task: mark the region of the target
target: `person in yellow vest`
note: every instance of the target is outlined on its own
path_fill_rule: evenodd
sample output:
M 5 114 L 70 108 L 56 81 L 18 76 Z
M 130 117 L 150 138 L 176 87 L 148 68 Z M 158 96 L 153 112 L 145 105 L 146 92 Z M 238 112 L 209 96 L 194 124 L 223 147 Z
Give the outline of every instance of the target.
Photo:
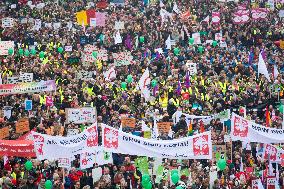
M 163 93 L 162 93 L 159 99 L 159 105 L 164 109 L 166 109 L 168 105 L 168 97 Z

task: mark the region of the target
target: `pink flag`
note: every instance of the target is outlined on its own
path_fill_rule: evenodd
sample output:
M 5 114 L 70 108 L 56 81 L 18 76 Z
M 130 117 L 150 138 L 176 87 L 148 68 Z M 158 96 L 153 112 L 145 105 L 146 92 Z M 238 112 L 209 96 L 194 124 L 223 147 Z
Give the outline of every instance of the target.
M 220 24 L 220 12 L 212 12 L 212 24 Z
M 50 106 L 49 107 L 53 106 L 53 100 L 51 96 L 46 96 L 46 106 Z
M 236 24 L 243 24 L 248 22 L 249 20 L 249 10 L 238 10 L 237 12 L 233 13 L 233 23 Z

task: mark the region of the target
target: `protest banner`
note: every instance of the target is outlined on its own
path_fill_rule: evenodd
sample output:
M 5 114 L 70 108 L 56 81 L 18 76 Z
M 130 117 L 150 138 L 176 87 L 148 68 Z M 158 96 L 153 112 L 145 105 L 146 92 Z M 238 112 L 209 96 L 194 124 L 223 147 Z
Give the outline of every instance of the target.
M 161 123 L 157 123 L 157 125 L 159 132 L 168 133 L 170 131 L 172 123 L 170 122 L 159 122 Z
M 16 124 L 16 133 L 23 133 L 29 131 L 30 131 L 29 123 L 29 119 L 27 118 L 22 118 L 18 120 Z
M 83 108 L 67 108 L 66 111 L 66 121 L 67 123 L 71 123 L 71 122 L 76 124 L 87 123 L 92 123 L 96 122 L 97 118 L 97 116 L 96 109 L 91 107 L 85 107 Z
M 9 127 L 4 127 L 0 129 L 0 139 L 4 139 L 8 137 L 9 137 Z
M 39 92 L 52 91 L 56 90 L 55 80 L 49 80 L 48 81 L 34 82 L 27 83 L 13 84 L 4 84 L 0 85 L 0 95 L 8 95 L 15 94 L 32 93 Z
M 238 114 L 233 113 L 232 115 L 231 124 L 231 137 L 233 141 L 237 141 L 237 140 L 249 142 L 257 142 L 270 144 L 273 143 L 283 143 L 284 141 L 284 134 L 283 136 L 284 130 L 282 129 L 278 129 L 265 127 L 261 125 L 255 123 L 242 117 L 237 115 Z
M 36 157 L 36 155 L 34 151 L 34 148 L 33 141 L 25 140 L 0 140 L 0 156 L 7 156 L 26 157 Z M 1 130 L 0 132 L 2 132 Z
M 9 49 L 13 49 L 14 51 L 14 41 L 0 41 L 0 55 L 8 55 L 8 51 Z
M 102 144 L 104 150 L 109 152 L 126 154 L 131 155 L 143 156 L 163 158 L 186 159 L 212 159 L 212 149 L 211 132 L 206 132 L 190 137 L 186 137 L 179 139 L 169 140 L 165 141 L 161 140 L 146 139 L 142 137 L 135 136 L 116 129 L 112 127 L 102 124 Z
M 237 12 L 233 13 L 233 23 L 236 24 L 243 24 L 248 22 L 250 18 L 250 16 L 249 18 L 250 14 L 249 10 L 238 10 Z
M 89 71 L 81 70 L 79 71 L 78 71 L 76 76 L 77 76 L 78 79 L 87 80 L 91 80 L 95 78 L 96 72 L 97 71 Z
M 251 10 L 252 19 L 254 20 L 258 20 L 265 19 L 267 16 L 268 10 L 265 8 L 256 8 Z
M 99 49 L 93 45 L 88 44 L 84 46 L 84 53 L 82 57 L 83 58 L 83 62 L 95 62 L 96 60 L 100 60 L 107 61 L 108 57 L 108 55 L 107 50 L 103 49 Z M 96 58 L 93 56 L 93 52 L 97 52 L 97 56 Z
M 98 141 L 97 124 L 93 124 L 93 125 L 79 134 L 67 137 L 53 136 L 43 134 L 35 132 L 32 132 L 34 144 L 34 148 L 38 159 L 41 160 L 45 159 L 52 160 L 60 158 L 72 157 L 75 155 L 79 154 L 84 151 L 85 152 L 94 152 L 95 148 L 93 148 L 98 146 Z
M 133 57 L 130 52 L 122 52 L 118 53 L 113 53 L 114 62 L 115 66 L 119 66 L 117 67 L 122 66 L 129 65 L 134 63 L 133 61 Z
M 71 166 L 71 159 L 69 158 L 58 158 L 58 167 L 65 168 L 70 168 Z
M 136 121 L 135 118 L 133 118 L 121 117 L 121 121 L 122 127 L 128 127 L 135 128 Z

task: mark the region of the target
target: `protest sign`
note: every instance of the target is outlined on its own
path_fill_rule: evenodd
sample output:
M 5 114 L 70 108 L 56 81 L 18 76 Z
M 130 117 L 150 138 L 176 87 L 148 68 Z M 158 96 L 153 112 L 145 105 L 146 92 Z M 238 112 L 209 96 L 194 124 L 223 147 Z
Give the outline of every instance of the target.
M 0 85 L 0 95 L 7 95 L 16 94 L 31 93 L 48 91 L 52 91 L 56 90 L 55 80 L 49 80 L 48 81 L 34 82 L 25 83 L 17 84 L 4 84 Z
M 284 10 L 279 10 L 279 17 L 282 18 L 284 17 Z
M 28 111 L 32 110 L 32 100 L 25 100 L 25 110 Z
M 94 108 L 88 107 L 84 107 L 86 108 L 67 108 L 66 111 L 66 116 L 67 120 L 66 121 L 67 123 L 71 123 L 71 122 L 76 124 L 87 123 L 92 123 L 96 122 L 97 118 L 96 109 Z
M 31 82 L 33 81 L 33 73 L 26 73 L 20 72 L 19 80 L 24 83 Z
M 53 136 L 43 134 L 35 132 L 32 131 L 33 138 L 35 151 L 38 159 L 41 160 L 45 159 L 52 160 L 60 158 L 72 157 L 83 152 L 93 152 L 95 147 L 99 146 L 98 145 L 98 141 L 97 124 L 93 124 L 92 126 L 84 130 L 82 133 L 75 135 L 67 137 Z
M 119 66 L 117 67 L 122 66 L 129 65 L 134 63 L 133 61 L 133 57 L 130 52 L 122 52 L 118 53 L 113 53 L 114 62 L 115 66 Z
M 221 41 L 222 39 L 222 33 L 215 33 L 215 41 Z
M 65 51 L 68 52 L 72 52 L 72 46 L 65 46 Z
M 12 113 L 12 108 L 14 107 L 10 106 L 5 106 L 3 107 L 4 117 L 6 117 L 8 120 L 10 118 Z
M 71 166 L 71 159 L 69 158 L 58 158 L 58 167 L 65 168 L 70 168 Z
M 96 72 L 94 71 L 89 71 L 81 70 L 77 72 L 77 78 L 79 79 L 86 80 L 90 80 L 94 79 L 94 78 L 96 74 Z
M 254 20 L 258 20 L 265 19 L 267 16 L 268 10 L 265 8 L 256 8 L 251 10 L 252 19 Z
M 187 69 L 192 77 L 194 75 L 197 74 L 197 65 L 198 64 L 194 63 L 188 61 L 186 64 Z
M 7 84 L 15 84 L 20 83 L 19 78 L 20 77 L 7 77 Z
M 94 18 L 90 18 L 90 27 L 96 27 L 97 25 L 97 21 L 96 20 L 98 19 Z
M 100 149 L 100 150 L 97 151 L 96 156 L 96 164 L 98 164 L 98 166 L 108 164 L 113 164 L 113 162 L 112 153 L 110 152 L 106 152 Z
M 284 141 L 284 135 L 283 137 L 284 130 L 282 129 L 278 129 L 266 127 L 263 126 L 255 123 L 242 117 L 237 115 L 238 114 L 233 113 L 232 115 L 231 124 L 231 137 L 233 141 L 238 141 L 236 140 L 251 142 L 257 142 L 270 144 L 273 143 L 283 143 Z
M 12 18 L 2 18 L 2 27 L 5 28 L 9 28 L 14 26 L 14 19 Z
M 0 41 L 0 55 L 8 55 L 8 51 L 9 49 L 13 49 L 14 51 L 14 41 Z
M 122 21 L 115 21 L 115 28 L 116 30 L 120 30 L 125 29 L 124 26 L 124 22 Z
M 9 137 L 9 127 L 4 127 L 0 129 L 0 139 L 4 139 L 8 137 Z
M 100 179 L 102 175 L 102 168 L 101 167 L 97 167 L 97 168 L 92 169 L 92 174 L 93 182 L 97 182 L 99 179 L 100 181 Z
M 236 24 L 243 24 L 248 22 L 250 18 L 250 16 L 249 18 L 250 14 L 249 10 L 238 10 L 237 12 L 233 13 L 233 23 Z
M 47 107 L 51 107 L 55 104 L 53 104 L 53 100 L 52 96 L 46 96 L 45 99 L 45 104 Z
M 70 127 L 67 131 L 67 136 L 71 136 L 76 135 L 80 133 L 79 129 L 70 129 Z
M 136 121 L 135 118 L 132 118 L 122 117 L 121 120 L 122 127 L 128 127 L 135 128 Z
M 84 152 L 80 154 L 80 167 L 81 169 L 85 169 L 93 167 L 94 164 L 96 159 L 96 153 L 95 153 Z
M 104 12 L 96 12 L 96 26 L 104 27 L 106 22 L 106 13 Z
M 197 32 L 192 34 L 192 38 L 194 39 L 194 43 L 192 44 L 201 44 L 201 41 L 200 34 L 201 33 Z
M 170 122 L 159 122 L 161 123 L 157 123 L 157 125 L 159 132 L 168 133 L 169 132 L 171 128 L 171 124 L 173 123 Z
M 96 60 L 100 60 L 107 61 L 108 57 L 108 55 L 107 50 L 103 49 L 99 49 L 93 45 L 88 44 L 84 46 L 84 53 L 82 57 L 83 57 L 83 61 L 86 62 L 95 62 Z M 97 52 L 97 57 L 95 58 L 92 54 L 94 53 L 92 52 Z
M 34 151 L 34 148 L 33 141 L 25 140 L 0 140 L 0 156 L 7 156 L 26 157 L 36 157 L 36 155 Z M 2 135 L 2 130 L 0 130 L 0 135 Z
M 164 141 L 160 140 L 146 139 L 142 137 L 135 136 L 116 129 L 112 127 L 102 124 L 102 142 L 104 150 L 109 152 L 126 154 L 131 155 L 143 156 L 164 158 L 185 159 L 212 159 L 212 149 L 211 132 L 205 132 L 201 134 L 195 135 L 191 137 L 186 137 L 178 139 Z
M 23 133 L 29 131 L 30 131 L 29 123 L 29 119 L 27 118 L 22 118 L 18 120 L 16 124 L 16 133 Z
M 220 24 L 220 20 L 221 20 L 220 16 L 220 12 L 212 12 L 212 24 Z

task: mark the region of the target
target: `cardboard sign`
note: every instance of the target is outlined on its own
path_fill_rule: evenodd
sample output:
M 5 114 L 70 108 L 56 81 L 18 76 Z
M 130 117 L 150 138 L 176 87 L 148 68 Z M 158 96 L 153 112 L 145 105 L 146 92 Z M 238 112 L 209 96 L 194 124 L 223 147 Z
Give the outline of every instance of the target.
M 135 128 L 136 121 L 135 118 L 132 118 L 122 117 L 121 120 L 122 127 L 128 127 Z
M 106 22 L 106 13 L 104 12 L 96 12 L 96 26 L 99 26 L 104 27 Z
M 77 73 L 77 78 L 79 79 L 86 80 L 90 80 L 94 79 L 94 77 L 92 77 L 96 75 L 96 71 L 86 71 L 82 70 Z
M 193 40 L 194 38 L 194 43 L 192 44 L 201 44 L 201 41 L 200 34 L 198 31 L 197 33 L 193 33 L 192 36 Z
M 22 118 L 18 120 L 16 124 L 16 133 L 23 133 L 29 131 L 30 131 L 29 122 L 28 118 Z
M 197 74 L 197 64 L 196 63 L 188 62 L 186 64 L 188 72 L 189 70 L 190 75 L 194 75 Z
M 9 137 L 9 128 L 7 127 L 3 127 L 5 128 L 1 128 L 0 131 L 0 139 L 3 139 Z
M 157 125 L 159 132 L 169 133 L 167 132 L 169 132 L 171 128 L 171 124 L 173 123 L 169 122 L 159 122 L 161 123 L 157 123 Z

